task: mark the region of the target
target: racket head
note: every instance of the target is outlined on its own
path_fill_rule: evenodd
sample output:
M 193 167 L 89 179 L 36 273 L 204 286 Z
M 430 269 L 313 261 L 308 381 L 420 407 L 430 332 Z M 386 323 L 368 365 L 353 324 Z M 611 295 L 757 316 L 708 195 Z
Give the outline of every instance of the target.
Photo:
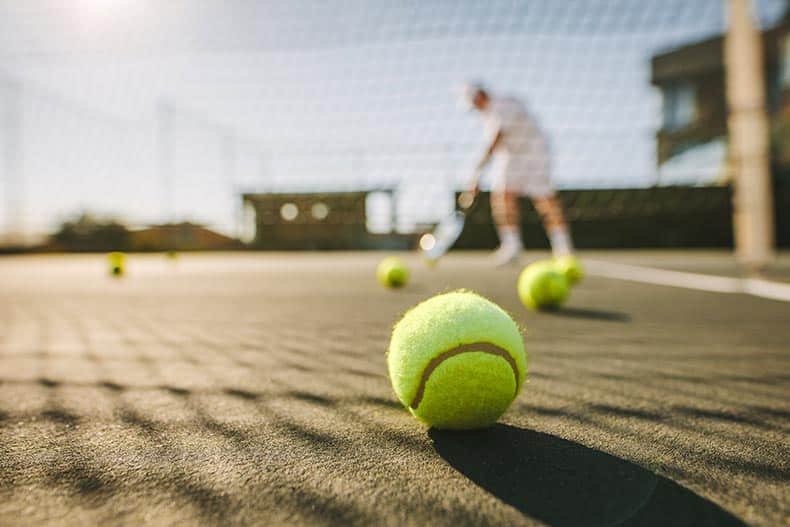
M 444 219 L 437 225 L 432 233 L 427 233 L 422 236 L 420 240 L 420 248 L 425 258 L 429 260 L 437 260 L 447 252 L 457 240 L 463 230 L 466 217 L 465 213 L 461 211 L 456 211 Z

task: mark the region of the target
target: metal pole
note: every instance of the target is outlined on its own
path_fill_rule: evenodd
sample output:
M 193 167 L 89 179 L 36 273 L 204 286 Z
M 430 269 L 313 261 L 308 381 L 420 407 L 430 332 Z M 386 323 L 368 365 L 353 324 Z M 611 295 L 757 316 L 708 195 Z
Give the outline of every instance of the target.
M 237 162 L 237 142 L 235 136 L 231 133 L 225 133 L 222 138 L 222 162 L 225 179 L 228 183 L 233 203 L 232 219 L 233 227 L 233 236 L 238 239 L 241 234 L 242 211 L 241 204 L 237 202 L 236 176 Z
M 6 244 L 11 245 L 22 245 L 24 241 L 24 209 L 23 198 L 24 188 L 22 158 L 22 83 L 11 79 L 5 79 L 0 86 L 2 86 L 2 113 L 0 124 L 0 137 L 2 137 L 2 148 L 0 152 L 2 159 L 2 167 L 6 204 Z
M 162 220 L 166 223 L 173 224 L 175 220 L 174 201 L 174 156 L 175 110 L 172 104 L 166 101 L 160 101 L 157 110 L 157 126 L 158 169 L 162 193 Z
M 774 214 L 769 155 L 769 127 L 766 111 L 764 62 L 761 34 L 755 23 L 750 0 L 728 0 L 728 28 L 724 44 L 724 56 L 726 68 L 727 96 L 729 111 L 728 122 L 731 158 L 734 169 L 734 230 L 737 260 L 751 270 L 760 270 L 774 258 Z

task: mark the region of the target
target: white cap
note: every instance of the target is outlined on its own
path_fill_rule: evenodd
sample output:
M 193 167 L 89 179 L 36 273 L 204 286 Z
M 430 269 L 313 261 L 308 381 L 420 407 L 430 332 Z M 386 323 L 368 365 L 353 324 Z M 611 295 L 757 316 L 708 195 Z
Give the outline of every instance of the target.
M 469 110 L 473 108 L 473 102 L 478 93 L 485 91 L 485 89 L 482 83 L 477 81 L 471 81 L 463 84 L 460 88 L 458 102 L 461 108 Z

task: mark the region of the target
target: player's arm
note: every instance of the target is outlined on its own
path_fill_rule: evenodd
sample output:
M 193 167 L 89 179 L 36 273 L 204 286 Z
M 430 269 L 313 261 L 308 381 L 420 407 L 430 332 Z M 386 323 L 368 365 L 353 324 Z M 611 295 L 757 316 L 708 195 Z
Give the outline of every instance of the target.
M 483 155 L 475 166 L 473 176 L 470 182 L 470 188 L 472 192 L 477 192 L 479 181 L 483 168 L 490 160 L 494 152 L 502 140 L 503 134 L 502 130 L 498 129 L 494 134 L 492 134 L 490 143 L 484 151 Z

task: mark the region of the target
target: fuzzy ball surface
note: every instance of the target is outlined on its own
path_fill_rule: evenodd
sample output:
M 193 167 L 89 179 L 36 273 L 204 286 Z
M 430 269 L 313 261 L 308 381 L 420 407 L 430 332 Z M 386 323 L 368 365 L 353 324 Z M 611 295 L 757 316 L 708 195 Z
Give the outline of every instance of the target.
M 554 261 L 555 269 L 566 277 L 569 285 L 574 285 L 581 281 L 584 277 L 584 270 L 580 262 L 577 257 L 570 255 L 556 258 Z
M 378 280 L 384 287 L 397 288 L 405 286 L 409 278 L 409 271 L 407 266 L 400 258 L 394 257 L 387 257 L 382 260 L 377 267 L 376 274 Z
M 518 279 L 517 289 L 520 300 L 527 308 L 535 310 L 540 309 L 557 309 L 567 298 L 569 294 L 569 286 L 567 278 L 557 270 L 553 261 L 540 261 L 531 264 L 524 268 Z
M 388 370 L 395 393 L 403 405 L 419 420 L 430 426 L 441 429 L 475 429 L 489 426 L 497 421 L 520 392 L 527 370 L 527 360 L 522 336 L 516 323 L 501 307 L 470 291 L 457 291 L 432 297 L 409 310 L 394 327 L 387 357 Z
M 125 272 L 125 253 L 115 251 L 108 254 L 107 256 L 109 267 L 109 271 L 112 276 L 121 277 Z

